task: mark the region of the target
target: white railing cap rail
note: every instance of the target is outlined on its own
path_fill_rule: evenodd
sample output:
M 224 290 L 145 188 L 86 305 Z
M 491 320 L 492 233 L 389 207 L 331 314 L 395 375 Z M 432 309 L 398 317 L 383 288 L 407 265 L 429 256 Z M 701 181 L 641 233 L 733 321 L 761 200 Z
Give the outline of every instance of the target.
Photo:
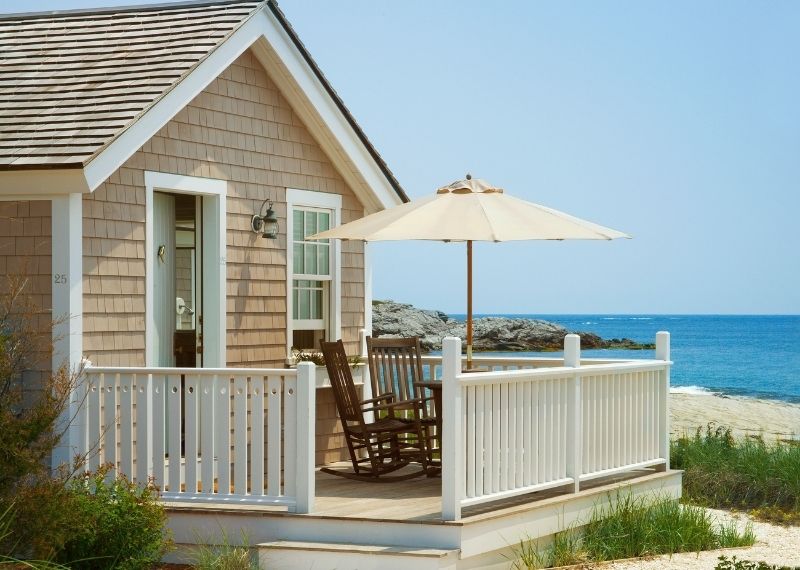
M 634 372 L 649 371 L 661 369 L 672 364 L 672 361 L 654 360 L 638 360 L 636 361 L 625 361 L 612 364 L 595 364 L 576 368 L 570 367 L 562 367 L 497 371 L 463 373 L 456 375 L 457 381 L 463 385 L 482 384 L 494 381 L 512 382 L 523 381 L 540 378 L 546 379 L 582 376 L 590 376 L 594 374 L 606 374 L 614 372 Z
M 285 368 L 186 368 L 164 367 L 115 367 L 97 366 L 89 365 L 84 368 L 85 373 L 124 374 L 164 374 L 201 375 L 205 376 L 218 375 L 280 376 L 284 376 L 289 377 L 297 375 L 297 369 Z
M 487 356 L 473 355 L 473 361 L 490 365 L 494 364 L 499 365 L 509 364 L 514 365 L 521 363 L 563 363 L 563 357 L 507 357 Z M 610 364 L 628 362 L 640 362 L 644 359 L 636 359 L 632 358 L 626 359 L 600 358 L 581 358 L 581 363 L 592 364 Z M 443 355 L 423 355 L 421 359 L 424 363 L 437 362 L 441 362 Z

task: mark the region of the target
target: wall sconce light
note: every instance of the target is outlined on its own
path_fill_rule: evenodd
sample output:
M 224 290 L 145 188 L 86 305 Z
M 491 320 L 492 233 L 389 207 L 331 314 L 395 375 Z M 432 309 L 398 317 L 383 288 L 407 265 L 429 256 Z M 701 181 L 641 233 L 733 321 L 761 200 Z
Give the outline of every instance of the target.
M 258 214 L 254 214 L 251 219 L 251 228 L 254 233 L 261 234 L 263 238 L 274 239 L 278 236 L 278 220 L 275 213 L 272 208 L 273 202 L 267 198 L 262 204 Z M 264 207 L 268 202 L 269 206 L 265 214 L 263 211 Z

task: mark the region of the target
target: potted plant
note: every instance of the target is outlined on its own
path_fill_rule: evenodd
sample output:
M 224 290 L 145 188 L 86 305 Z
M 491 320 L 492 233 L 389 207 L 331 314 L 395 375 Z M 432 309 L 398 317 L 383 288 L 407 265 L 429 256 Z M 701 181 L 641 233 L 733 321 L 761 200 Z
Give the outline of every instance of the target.
M 316 384 L 318 388 L 330 387 L 330 381 L 322 352 L 305 349 L 298 349 L 292 346 L 290 358 L 288 360 L 288 367 L 295 368 L 299 362 L 313 362 L 316 366 Z M 359 355 L 348 356 L 348 361 L 356 384 L 362 384 L 364 380 L 364 371 L 366 364 L 363 357 Z

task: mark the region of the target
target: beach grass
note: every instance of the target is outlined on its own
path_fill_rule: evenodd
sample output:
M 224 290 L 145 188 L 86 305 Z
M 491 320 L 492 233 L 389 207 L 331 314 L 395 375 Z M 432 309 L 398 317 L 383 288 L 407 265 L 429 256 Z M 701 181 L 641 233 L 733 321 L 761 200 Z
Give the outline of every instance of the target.
M 693 436 L 680 437 L 671 443 L 671 467 L 684 470 L 683 482 L 684 500 L 698 505 L 718 508 L 746 510 L 759 519 L 788 524 L 800 524 L 800 446 L 782 441 L 767 442 L 762 437 L 734 438 L 730 429 L 709 424 L 704 428 L 699 428 Z
M 585 526 L 580 529 L 569 530 L 556 534 L 552 544 L 543 549 L 534 541 L 523 541 L 516 550 L 515 568 L 522 569 L 542 568 L 686 552 L 697 552 L 711 549 L 752 545 L 755 541 L 755 535 L 749 525 L 741 532 L 734 523 L 724 524 L 717 523 L 713 515 L 701 507 L 682 504 L 669 497 L 635 497 L 621 493 L 612 498 L 609 506 L 596 508 Z

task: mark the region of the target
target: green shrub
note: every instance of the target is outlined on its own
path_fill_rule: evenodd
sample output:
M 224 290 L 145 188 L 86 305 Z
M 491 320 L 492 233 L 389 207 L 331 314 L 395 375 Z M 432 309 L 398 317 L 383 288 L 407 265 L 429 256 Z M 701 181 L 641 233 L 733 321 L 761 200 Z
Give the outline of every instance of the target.
M 243 530 L 241 535 L 242 545 L 232 545 L 224 529 L 222 529 L 222 545 L 209 545 L 203 543 L 211 541 L 198 539 L 198 544 L 193 563 L 193 568 L 200 570 L 259 570 L 259 564 L 248 545 L 249 541 Z
M 701 505 L 720 508 L 755 509 L 754 515 L 781 522 L 797 522 L 800 518 L 800 447 L 777 441 L 769 445 L 761 438 L 733 439 L 730 428 L 709 426 L 704 429 L 699 428 L 694 436 L 677 438 L 671 445 L 671 464 L 674 468 L 684 470 L 683 485 L 685 500 Z
M 734 555 L 730 560 L 725 556 L 721 556 L 717 559 L 721 561 L 716 565 L 714 570 L 800 570 L 800 567 L 777 566 L 768 564 L 764 562 L 755 562 L 747 560 L 738 560 Z
M 51 367 L 53 348 L 53 326 L 60 321 L 50 322 L 51 316 L 43 313 L 33 296 L 28 293 L 29 281 L 24 275 L 7 275 L 0 285 L 0 512 L 9 513 L 5 532 L 0 533 L 0 556 L 16 559 L 50 559 L 71 531 L 71 505 L 64 483 L 82 459 L 77 457 L 75 464 L 55 474 L 49 469 L 49 458 L 70 424 L 59 420 L 68 407 L 70 394 L 76 386 L 81 371 L 62 366 L 51 374 L 43 372 Z
M 75 478 L 67 485 L 73 501 L 71 516 L 74 522 L 74 533 L 65 543 L 56 556 L 57 560 L 75 569 L 97 570 L 102 569 L 134 570 L 150 567 L 159 561 L 170 545 L 170 541 L 163 535 L 166 516 L 163 506 L 158 502 L 158 492 L 151 486 L 138 486 L 127 480 L 124 476 L 108 477 L 110 466 L 104 466 L 94 473 Z
M 590 562 L 597 562 L 683 552 L 694 552 L 724 547 L 749 546 L 755 542 L 755 537 L 750 526 L 740 533 L 734 523 L 718 525 L 704 508 L 682 504 L 670 497 L 643 499 L 636 499 L 629 495 L 617 495 L 608 507 L 596 508 L 580 533 L 571 529 L 555 535 L 553 543 L 549 548 L 541 550 L 530 542 L 521 544 L 516 553 L 515 567 L 529 569 Z

